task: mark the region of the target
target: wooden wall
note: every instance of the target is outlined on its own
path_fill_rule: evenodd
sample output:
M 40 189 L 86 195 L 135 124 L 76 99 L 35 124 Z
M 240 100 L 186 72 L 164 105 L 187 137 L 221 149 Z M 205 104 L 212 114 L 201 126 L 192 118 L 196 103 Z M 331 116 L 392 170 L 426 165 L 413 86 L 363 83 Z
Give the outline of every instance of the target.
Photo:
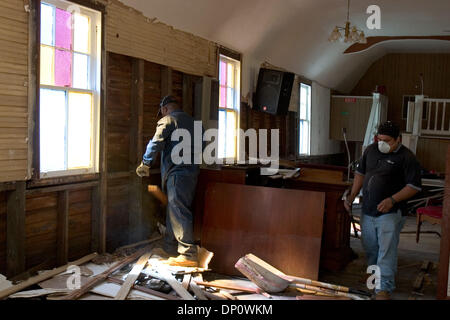
M 28 14 L 24 11 L 23 1 L 13 0 L 1 0 L 0 5 L 0 124 L 0 182 L 7 181 L 23 180 L 27 179 L 28 155 L 28 92 L 27 88 L 28 82 Z
M 446 139 L 428 138 L 420 137 L 418 141 L 417 150 L 416 155 L 418 160 L 423 167 L 428 170 L 433 170 L 441 173 L 445 173 L 446 160 L 445 156 L 447 150 L 450 145 L 450 140 Z
M 274 115 L 254 110 L 245 104 L 242 104 L 240 112 L 240 127 L 245 131 L 251 128 L 255 129 L 258 133 L 258 129 L 268 129 L 268 141 L 269 153 L 270 151 L 270 129 L 279 129 L 279 140 L 280 144 L 279 153 L 280 158 L 287 158 L 295 156 L 296 150 L 296 129 L 295 112 L 290 112 L 285 116 Z M 246 152 L 248 152 L 248 138 L 246 144 Z
M 365 74 L 360 80 L 351 93 L 353 95 L 370 95 L 375 89 L 376 85 L 386 85 L 386 94 L 389 98 L 388 119 L 398 123 L 404 131 L 406 127 L 406 120 L 402 120 L 402 103 L 403 95 L 414 95 L 421 94 L 421 86 L 420 75 L 422 72 L 424 79 L 424 94 L 431 98 L 450 98 L 450 54 L 408 54 L 401 53 L 397 54 L 388 54 L 372 64 Z
M 170 67 L 185 73 L 201 76 L 205 75 L 216 77 L 217 71 L 217 44 L 189 33 L 181 31 L 160 22 L 145 17 L 142 13 L 123 4 L 117 0 L 102 1 L 107 3 L 106 28 L 106 46 L 108 51 L 138 58 Z
M 0 192 L 0 274 L 5 274 L 6 272 L 6 192 Z

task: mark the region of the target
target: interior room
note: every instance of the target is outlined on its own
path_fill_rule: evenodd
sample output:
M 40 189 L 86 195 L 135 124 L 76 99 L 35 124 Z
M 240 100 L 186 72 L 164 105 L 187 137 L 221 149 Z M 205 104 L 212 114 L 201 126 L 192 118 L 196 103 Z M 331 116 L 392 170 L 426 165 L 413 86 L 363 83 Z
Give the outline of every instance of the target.
M 1 0 L 0 5 L 0 300 L 261 300 L 450 300 L 450 1 L 370 0 L 207 0 Z

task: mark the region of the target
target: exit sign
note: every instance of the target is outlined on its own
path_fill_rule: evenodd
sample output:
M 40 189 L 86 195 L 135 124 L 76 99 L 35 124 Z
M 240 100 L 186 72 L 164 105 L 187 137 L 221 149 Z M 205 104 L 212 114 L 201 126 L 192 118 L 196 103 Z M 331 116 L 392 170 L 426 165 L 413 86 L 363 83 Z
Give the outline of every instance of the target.
M 345 98 L 345 103 L 356 103 L 356 98 Z

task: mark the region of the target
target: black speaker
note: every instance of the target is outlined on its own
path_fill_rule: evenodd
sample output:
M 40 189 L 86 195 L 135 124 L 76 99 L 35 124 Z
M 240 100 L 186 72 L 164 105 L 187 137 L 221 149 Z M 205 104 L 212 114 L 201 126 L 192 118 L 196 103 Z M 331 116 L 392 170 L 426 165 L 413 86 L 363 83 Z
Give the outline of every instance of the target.
M 288 111 L 292 89 L 295 76 L 293 73 L 261 68 L 259 73 L 254 105 L 254 109 L 276 115 L 286 115 Z

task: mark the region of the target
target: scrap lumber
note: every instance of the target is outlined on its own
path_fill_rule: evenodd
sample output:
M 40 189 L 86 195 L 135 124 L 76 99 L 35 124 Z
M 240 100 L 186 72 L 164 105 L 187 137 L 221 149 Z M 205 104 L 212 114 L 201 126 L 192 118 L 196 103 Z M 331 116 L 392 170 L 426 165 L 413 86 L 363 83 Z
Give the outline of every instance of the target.
M 123 260 L 118 262 L 114 265 L 102 273 L 96 276 L 91 279 L 84 285 L 79 289 L 75 290 L 71 293 L 63 298 L 62 300 L 66 300 L 77 299 L 89 291 L 98 284 L 103 281 L 106 280 L 109 275 L 118 270 L 129 264 L 140 257 L 144 253 L 146 249 L 145 248 L 136 252 Z
M 139 246 L 152 243 L 161 239 L 162 239 L 162 236 L 160 235 L 147 240 L 144 240 L 136 243 L 123 246 L 116 249 L 117 252 L 122 251 L 128 249 L 134 248 Z
M 8 288 L 4 290 L 0 291 L 0 300 L 10 295 L 20 291 L 30 286 L 38 283 L 55 276 L 61 273 L 66 271 L 69 266 L 76 265 L 80 265 L 90 261 L 96 257 L 98 253 L 93 253 L 73 262 L 71 262 L 64 266 L 59 267 L 55 269 L 44 272 L 27 280 Z
M 229 300 L 225 297 L 220 293 L 210 293 L 212 292 L 205 291 L 204 293 L 206 297 L 210 299 L 211 300 Z
M 192 275 L 190 274 L 184 274 L 182 284 L 182 285 L 187 291 L 189 288 L 189 287 Z
M 150 193 L 156 198 L 165 206 L 168 204 L 168 199 L 166 194 L 162 192 L 162 190 L 156 185 L 148 185 L 148 192 Z
M 224 284 L 211 282 L 197 281 L 195 281 L 197 285 L 208 287 L 223 289 L 239 291 L 243 292 L 261 294 L 262 292 L 263 291 L 258 288 L 251 288 L 235 285 Z
M 260 287 L 267 292 L 281 292 L 291 285 L 301 289 L 313 290 L 319 292 L 343 296 L 341 293 L 348 294 L 354 294 L 370 296 L 370 293 L 342 286 L 321 282 L 309 279 L 286 275 L 282 272 L 261 259 L 252 254 L 248 254 L 237 261 L 235 267 L 248 278 Z
M 239 300 L 236 297 L 231 294 L 227 292 L 222 290 L 222 291 L 219 292 L 229 300 Z
M 9 296 L 9 298 L 29 298 L 45 296 L 50 295 L 58 294 L 60 295 L 69 293 L 72 290 L 68 289 L 36 289 L 38 290 L 34 290 L 24 291 L 18 292 Z
M 204 293 L 204 292 L 195 282 L 196 280 L 201 281 L 203 280 L 202 275 L 200 274 L 193 277 L 193 279 L 195 281 L 190 281 L 190 282 L 189 286 L 195 295 L 198 299 L 199 300 L 208 300 L 208 299 Z
M 133 285 L 132 288 L 138 291 L 139 291 L 162 298 L 168 300 L 180 300 L 180 298 L 176 296 L 165 294 L 158 291 L 147 288 L 143 286 L 137 285 Z M 123 281 L 123 280 L 111 277 L 108 277 L 106 281 L 114 283 L 121 285 L 126 281 Z
M 129 274 L 128 274 L 124 283 L 117 294 L 114 299 L 117 300 L 125 300 L 132 286 L 135 282 L 144 268 L 150 258 L 152 254 L 150 253 L 146 253 L 140 257 L 138 261 L 134 266 Z
M 177 281 L 170 273 L 165 270 L 161 270 L 158 272 L 156 272 L 152 270 L 148 270 L 146 273 L 152 277 L 160 279 L 168 283 L 176 292 L 182 299 L 187 300 L 195 300 L 195 298 Z

